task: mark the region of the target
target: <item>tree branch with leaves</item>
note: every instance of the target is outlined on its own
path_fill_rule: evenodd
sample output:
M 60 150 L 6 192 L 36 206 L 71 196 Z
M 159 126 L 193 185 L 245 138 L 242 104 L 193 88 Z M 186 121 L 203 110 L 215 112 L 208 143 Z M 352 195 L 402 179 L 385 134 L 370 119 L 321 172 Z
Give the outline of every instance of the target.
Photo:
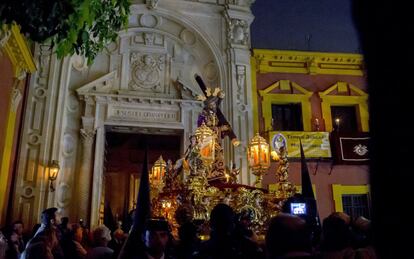
M 0 28 L 4 25 L 10 25 L 15 24 L 19 25 L 21 31 L 29 40 L 39 43 L 49 43 L 54 50 L 59 58 L 69 55 L 77 54 L 84 56 L 88 59 L 88 64 L 91 64 L 97 55 L 104 50 L 109 43 L 116 41 L 119 31 L 127 27 L 130 10 L 130 0 L 17 0 L 3 0 L 0 4 Z

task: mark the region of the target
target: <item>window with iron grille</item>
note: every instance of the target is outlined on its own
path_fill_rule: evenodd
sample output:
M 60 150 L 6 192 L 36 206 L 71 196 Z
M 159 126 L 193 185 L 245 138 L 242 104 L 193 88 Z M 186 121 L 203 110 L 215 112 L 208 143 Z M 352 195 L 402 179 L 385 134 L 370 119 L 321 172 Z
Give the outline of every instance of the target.
M 302 110 L 301 103 L 292 103 L 290 104 L 272 104 L 272 126 L 273 130 L 288 131 L 303 131 L 302 114 Z
M 354 219 L 360 216 L 362 216 L 366 218 L 370 218 L 369 207 L 369 201 L 368 196 L 367 194 L 357 195 L 351 194 L 353 195 L 342 195 L 342 197 L 343 211 Z

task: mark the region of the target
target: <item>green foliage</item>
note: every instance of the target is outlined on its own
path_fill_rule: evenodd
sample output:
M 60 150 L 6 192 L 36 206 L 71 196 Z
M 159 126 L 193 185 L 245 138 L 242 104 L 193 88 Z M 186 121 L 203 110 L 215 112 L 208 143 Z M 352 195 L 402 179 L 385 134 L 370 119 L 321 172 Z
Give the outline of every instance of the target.
M 8 24 L 17 23 L 21 28 L 21 32 L 25 34 L 29 39 L 39 43 L 49 43 L 54 47 L 59 58 L 76 53 L 84 56 L 88 59 L 88 63 L 91 64 L 98 53 L 104 50 L 105 46 L 117 39 L 118 32 L 127 26 L 128 20 L 130 0 L 16 0 L 6 0 L 0 4 L 0 23 Z

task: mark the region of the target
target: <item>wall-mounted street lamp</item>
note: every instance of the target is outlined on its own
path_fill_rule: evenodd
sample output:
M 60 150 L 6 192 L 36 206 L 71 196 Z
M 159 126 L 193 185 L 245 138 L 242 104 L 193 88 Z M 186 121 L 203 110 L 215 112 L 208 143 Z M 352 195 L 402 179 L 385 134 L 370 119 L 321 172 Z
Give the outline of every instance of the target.
M 50 191 L 53 192 L 55 191 L 55 189 L 53 185 L 53 183 L 57 178 L 58 174 L 60 170 L 59 162 L 56 160 L 52 160 L 52 161 L 49 166 L 49 175 L 50 187 Z

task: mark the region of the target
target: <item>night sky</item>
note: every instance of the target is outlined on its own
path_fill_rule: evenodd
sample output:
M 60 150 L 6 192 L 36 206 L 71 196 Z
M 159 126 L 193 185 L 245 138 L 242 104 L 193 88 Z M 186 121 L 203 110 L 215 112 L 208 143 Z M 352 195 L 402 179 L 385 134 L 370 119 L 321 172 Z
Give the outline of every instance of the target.
M 252 10 L 255 17 L 251 27 L 252 39 L 252 48 L 265 49 L 292 50 L 331 52 L 356 53 L 361 53 L 357 33 L 352 19 L 351 0 L 257 0 L 252 6 Z

